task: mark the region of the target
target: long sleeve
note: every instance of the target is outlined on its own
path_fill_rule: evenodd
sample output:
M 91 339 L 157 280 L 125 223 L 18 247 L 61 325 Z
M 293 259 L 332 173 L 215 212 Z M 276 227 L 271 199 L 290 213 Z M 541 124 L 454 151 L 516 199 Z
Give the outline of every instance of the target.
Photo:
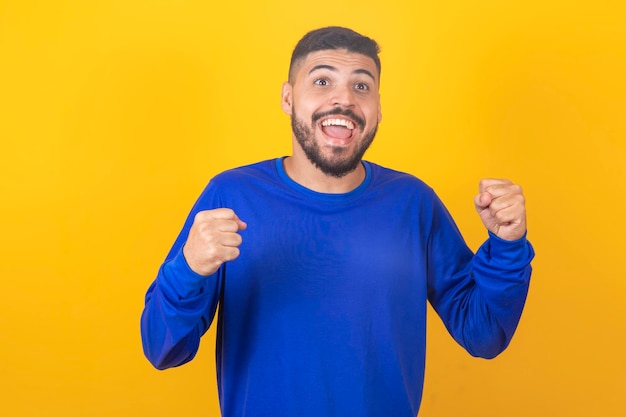
M 214 316 L 218 303 L 221 284 L 218 273 L 207 278 L 199 276 L 189 268 L 182 253 L 179 254 L 160 268 L 157 278 L 150 287 L 145 298 L 145 305 L 141 320 L 141 332 L 144 352 L 149 361 L 159 370 L 181 365 L 193 359 L 198 349 L 200 338 L 207 330 Z M 204 285 L 198 286 L 199 281 Z
M 508 346 L 518 325 L 526 299 L 532 270 L 530 263 L 534 255 L 533 249 L 525 236 L 515 241 L 506 241 L 490 233 L 488 239 L 479 249 L 475 255 L 466 247 L 456 227 L 445 210 L 443 214 L 435 225 L 437 229 L 431 238 L 429 249 L 429 278 L 429 300 L 441 318 L 452 337 L 472 355 L 477 357 L 494 358 Z
M 183 228 L 165 260 L 158 272 L 157 276 L 146 293 L 144 309 L 141 318 L 141 333 L 144 353 L 153 366 L 159 369 L 164 369 L 181 365 L 193 359 L 198 349 L 201 336 L 206 332 L 214 317 L 220 297 L 223 278 L 223 268 L 209 277 L 200 276 L 190 269 L 184 257 L 182 250 L 196 213 L 204 209 L 213 208 L 213 191 L 210 184 L 200 197 L 189 215 Z

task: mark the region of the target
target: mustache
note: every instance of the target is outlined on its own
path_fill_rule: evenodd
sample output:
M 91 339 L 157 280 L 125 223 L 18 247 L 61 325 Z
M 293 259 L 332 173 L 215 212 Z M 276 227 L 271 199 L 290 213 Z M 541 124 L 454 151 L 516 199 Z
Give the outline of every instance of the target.
M 312 121 L 315 125 L 320 119 L 330 116 L 337 115 L 342 115 L 348 117 L 354 121 L 358 126 L 360 131 L 363 131 L 365 126 L 365 120 L 356 114 L 350 109 L 334 108 L 335 109 L 324 112 L 319 112 L 312 115 Z

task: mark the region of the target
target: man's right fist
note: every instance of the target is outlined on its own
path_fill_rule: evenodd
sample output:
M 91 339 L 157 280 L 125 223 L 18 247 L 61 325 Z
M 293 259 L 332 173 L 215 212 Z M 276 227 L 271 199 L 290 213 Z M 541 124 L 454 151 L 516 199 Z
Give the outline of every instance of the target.
M 187 240 L 183 248 L 183 254 L 190 268 L 199 275 L 208 276 L 216 272 L 223 263 L 237 258 L 240 252 L 238 247 L 241 243 L 242 239 L 238 232 L 247 228 L 246 223 L 239 219 L 233 210 L 226 208 L 201 211 L 196 214 Z

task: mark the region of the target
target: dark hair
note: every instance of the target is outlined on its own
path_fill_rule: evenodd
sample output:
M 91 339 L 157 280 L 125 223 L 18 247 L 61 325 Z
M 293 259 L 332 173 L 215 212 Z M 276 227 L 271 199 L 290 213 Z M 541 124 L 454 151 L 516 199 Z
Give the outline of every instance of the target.
M 298 42 L 292 54 L 289 70 L 289 78 L 291 82 L 292 70 L 300 60 L 305 58 L 309 54 L 316 51 L 327 50 L 345 49 L 353 53 L 358 53 L 366 56 L 372 58 L 375 63 L 379 76 L 381 71 L 381 64 L 378 55 L 380 51 L 379 45 L 372 39 L 362 35 L 350 29 L 336 26 L 331 26 L 310 31 Z

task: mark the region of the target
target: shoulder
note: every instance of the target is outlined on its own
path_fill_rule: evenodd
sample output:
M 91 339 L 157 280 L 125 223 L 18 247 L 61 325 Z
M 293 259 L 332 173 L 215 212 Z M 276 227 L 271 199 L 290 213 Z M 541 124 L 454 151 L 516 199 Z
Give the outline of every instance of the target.
M 244 199 L 248 201 L 265 196 L 274 194 L 281 186 L 276 167 L 276 159 L 271 159 L 226 170 L 216 175 L 209 181 L 200 197 L 201 200 L 217 201 L 216 205 L 227 205 L 232 204 L 239 199 Z
M 276 168 L 276 159 L 271 159 L 230 169 L 222 172 L 213 177 L 210 181 L 208 187 L 232 192 L 238 190 L 242 190 L 250 188 L 254 189 L 270 187 L 275 187 L 278 182 L 278 176 Z
M 254 183 L 260 181 L 268 181 L 277 176 L 272 173 L 272 168 L 275 167 L 275 160 L 267 160 L 230 169 L 221 172 L 212 177 L 206 184 L 200 198 L 207 195 L 225 192 L 229 192 L 253 186 Z
M 404 172 L 385 167 L 371 162 L 367 162 L 371 170 L 372 182 L 373 188 L 382 188 L 386 190 L 392 190 L 413 195 L 418 194 L 424 196 L 435 197 L 435 193 L 433 189 L 421 179 L 409 173 Z
M 276 171 L 275 166 L 276 160 L 273 159 L 263 161 L 230 169 L 218 174 L 210 181 L 220 183 L 224 182 L 270 178 L 275 178 Z

